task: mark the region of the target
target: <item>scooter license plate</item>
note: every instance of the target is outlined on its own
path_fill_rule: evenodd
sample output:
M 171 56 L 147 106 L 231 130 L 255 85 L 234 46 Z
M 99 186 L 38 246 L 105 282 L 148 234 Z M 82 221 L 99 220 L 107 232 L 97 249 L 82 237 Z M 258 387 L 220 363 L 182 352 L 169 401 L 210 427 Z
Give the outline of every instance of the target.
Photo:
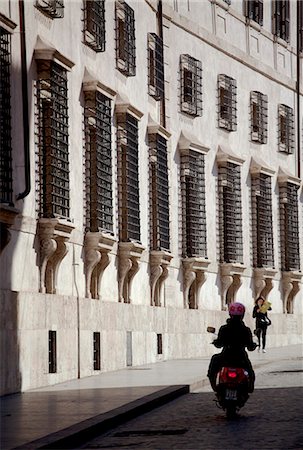
M 237 390 L 231 389 L 226 389 L 225 396 L 225 400 L 237 400 Z

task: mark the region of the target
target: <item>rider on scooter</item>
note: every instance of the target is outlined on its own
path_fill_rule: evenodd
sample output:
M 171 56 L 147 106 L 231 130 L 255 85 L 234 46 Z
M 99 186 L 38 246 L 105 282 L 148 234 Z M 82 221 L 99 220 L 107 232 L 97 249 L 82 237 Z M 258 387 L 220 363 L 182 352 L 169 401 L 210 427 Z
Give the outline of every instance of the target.
M 218 348 L 224 348 L 220 354 L 213 355 L 210 362 L 208 372 L 208 377 L 213 390 L 216 391 L 216 377 L 221 368 L 228 365 L 245 368 L 248 372 L 250 381 L 249 392 L 253 392 L 254 388 L 255 375 L 251 363 L 245 350 L 246 347 L 249 351 L 255 350 L 257 344 L 253 342 L 251 330 L 246 326 L 243 320 L 245 312 L 245 306 L 240 303 L 236 302 L 229 305 L 229 313 L 230 317 L 227 321 L 226 325 L 220 327 L 217 339 L 212 342 Z

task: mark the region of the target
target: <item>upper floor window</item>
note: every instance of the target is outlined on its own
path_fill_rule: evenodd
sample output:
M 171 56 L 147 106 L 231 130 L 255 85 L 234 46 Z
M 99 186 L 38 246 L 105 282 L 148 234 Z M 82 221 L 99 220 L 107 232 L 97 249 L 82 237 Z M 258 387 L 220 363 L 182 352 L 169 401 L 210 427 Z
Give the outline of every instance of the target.
M 289 0 L 275 0 L 273 3 L 273 34 L 282 39 L 289 42 L 290 34 L 290 4 Z
M 226 75 L 222 74 L 218 76 L 218 124 L 220 128 L 224 128 L 228 131 L 235 131 L 237 128 L 237 93 L 236 80 Z
M 11 37 L 10 33 L 0 26 L 0 203 L 5 203 L 12 204 L 12 158 L 11 135 L 11 82 L 10 78 L 11 62 Z
M 220 193 L 219 198 L 219 219 L 221 250 L 221 262 L 230 263 L 243 263 L 243 247 L 242 224 L 242 213 L 241 190 L 241 178 L 240 173 L 241 167 L 231 162 L 227 162 L 219 167 L 219 189 Z
M 267 143 L 267 136 L 268 114 L 268 105 L 267 96 L 261 93 L 256 91 L 252 91 L 250 99 L 251 127 L 251 141 L 256 142 L 263 144 Z
M 127 76 L 136 76 L 136 58 L 135 35 L 135 25 L 134 10 L 126 3 L 122 0 L 116 2 L 116 61 L 118 69 Z
M 36 7 L 48 16 L 54 19 L 55 18 L 63 18 L 64 16 L 64 0 L 37 0 L 36 5 Z
M 193 150 L 189 150 L 181 153 L 181 182 L 182 204 L 182 252 L 184 257 L 207 257 L 206 226 L 205 191 L 205 166 L 203 154 Z
M 278 139 L 279 151 L 284 152 L 289 154 L 293 153 L 295 145 L 294 122 L 294 114 L 293 109 L 281 103 L 278 107 Z
M 164 72 L 163 49 L 163 42 L 161 38 L 154 33 L 148 33 L 148 90 L 149 94 L 157 100 L 163 99 L 164 94 Z
M 263 25 L 263 0 L 246 0 L 246 17 L 253 20 L 258 23 L 258 24 Z
M 168 175 L 167 152 L 167 141 L 160 133 L 149 134 L 150 160 L 150 194 L 151 216 L 151 250 L 170 250 L 169 214 L 169 196 Z
M 85 106 L 84 110 L 86 151 L 86 188 L 87 198 L 86 223 L 87 229 L 94 232 L 99 231 L 104 231 L 113 232 L 112 189 L 112 156 L 111 133 L 111 100 L 98 91 L 93 91 L 89 90 L 84 92 L 85 98 Z
M 105 50 L 105 0 L 84 0 L 84 42 L 94 50 L 97 52 L 101 52 Z
M 252 177 L 252 211 L 253 233 L 253 239 L 254 243 L 253 247 L 254 267 L 260 268 L 267 267 L 274 267 L 273 240 L 272 211 L 271 176 L 263 173 L 259 173 Z
M 38 145 L 39 151 L 38 155 L 39 161 L 39 166 L 38 173 L 40 188 L 40 216 L 45 217 L 59 217 L 68 218 L 70 207 L 69 174 L 68 98 L 67 81 L 67 70 L 52 60 L 37 60 L 38 77 L 37 88 L 37 93 Z
M 287 182 L 280 185 L 279 189 L 280 207 L 280 226 L 281 234 L 280 238 L 281 246 L 281 254 L 282 270 L 287 271 L 300 270 L 299 234 L 299 225 L 298 202 L 298 190 L 299 186 L 293 183 Z
M 120 241 L 124 242 L 131 241 L 135 241 L 140 242 L 140 212 L 139 189 L 139 171 L 138 132 L 138 120 L 129 113 L 117 113 L 117 140 L 118 162 L 118 186 L 119 208 L 119 233 Z
M 180 97 L 181 107 L 181 111 L 194 116 L 202 116 L 202 66 L 201 62 L 192 57 L 188 55 L 181 55 L 180 60 L 180 72 L 181 90 Z

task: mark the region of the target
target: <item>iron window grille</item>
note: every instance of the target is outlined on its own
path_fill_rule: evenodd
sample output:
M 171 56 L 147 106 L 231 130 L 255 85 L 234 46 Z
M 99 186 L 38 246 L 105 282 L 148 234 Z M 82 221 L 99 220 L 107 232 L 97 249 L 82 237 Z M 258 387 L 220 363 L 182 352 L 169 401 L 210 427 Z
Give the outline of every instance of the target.
M 280 104 L 278 108 L 278 131 L 279 135 L 278 142 L 280 152 L 284 152 L 290 154 L 294 152 L 295 144 L 294 114 L 293 109 L 285 105 Z
M 155 134 L 149 134 L 150 160 L 150 195 L 151 217 L 151 246 L 152 250 L 164 250 L 169 251 L 170 247 L 169 213 L 169 195 L 168 176 L 167 153 L 167 142 L 165 138 L 156 132 Z
M 59 18 L 63 18 L 64 16 L 64 0 L 37 0 L 36 3 L 36 7 L 41 11 L 51 18 L 54 19 Z
M 256 91 L 251 91 L 250 103 L 251 125 L 251 139 L 253 142 L 257 142 L 261 144 L 267 144 L 268 120 L 268 101 L 266 95 Z
M 101 52 L 105 51 L 105 0 L 84 0 L 84 42 L 96 52 Z
M 241 186 L 240 171 L 240 166 L 227 162 L 225 166 L 220 166 L 219 177 L 219 190 L 220 194 L 219 199 L 220 234 L 221 242 L 221 262 L 230 263 L 243 263 L 243 247 L 242 224 Z
M 70 203 L 69 182 L 69 159 L 68 136 L 68 103 L 67 74 L 66 70 L 56 63 L 48 60 L 38 60 L 37 104 L 39 163 L 40 201 L 40 205 L 39 212 L 40 216 L 48 218 L 55 217 L 69 218 Z
M 128 113 L 117 114 L 117 139 L 118 161 L 118 185 L 119 207 L 119 227 L 120 241 L 124 242 L 131 241 L 135 241 L 140 242 L 140 213 L 139 190 L 138 137 L 138 120 Z
M 281 186 L 280 187 L 280 193 L 279 197 L 280 203 L 280 223 L 281 235 L 280 239 L 281 245 L 281 256 L 282 270 L 287 271 L 300 270 L 299 234 L 298 196 L 298 186 L 288 182 Z
M 252 179 L 252 207 L 254 254 L 254 267 L 260 268 L 267 267 L 274 267 L 273 239 L 272 216 L 272 203 L 271 180 L 271 176 L 261 173 Z
M 48 361 L 49 373 L 56 373 L 57 371 L 57 340 L 56 331 L 52 331 L 50 330 L 48 334 Z
M 273 3 L 273 34 L 282 39 L 289 42 L 290 36 L 290 5 L 289 0 L 275 0 Z
M 231 4 L 231 0 L 225 0 L 223 1 L 229 5 Z
M 85 98 L 84 119 L 85 125 L 85 138 L 86 150 L 85 154 L 86 168 L 86 188 L 87 198 L 86 225 L 87 229 L 94 232 L 99 231 L 113 232 L 113 216 L 112 193 L 112 166 L 111 117 L 111 100 L 98 91 L 85 91 Z
M 148 93 L 157 100 L 163 99 L 164 95 L 164 70 L 163 47 L 163 42 L 161 38 L 154 33 L 148 33 Z
M 157 353 L 158 355 L 162 355 L 163 353 L 162 335 L 163 334 L 157 334 Z
M 183 240 L 182 249 L 183 257 L 207 257 L 206 226 L 205 193 L 205 168 L 204 155 L 190 149 L 186 154 L 181 154 L 181 184 L 182 206 L 182 230 Z
M 237 127 L 237 93 L 236 80 L 226 75 L 222 74 L 218 76 L 218 124 L 220 128 L 224 128 L 228 131 L 236 131 Z
M 101 355 L 100 336 L 100 332 L 94 332 L 93 335 L 93 362 L 94 370 L 100 370 L 101 368 Z
M 303 50 L 303 5 L 302 1 L 299 1 L 298 4 L 298 16 L 299 14 L 298 21 L 299 28 L 298 33 L 298 40 L 299 38 L 298 47 L 299 47 L 298 49 L 301 53 Z
M 11 136 L 12 132 L 11 127 L 11 82 L 10 78 L 11 62 L 11 34 L 1 27 L 0 28 L 0 150 L 0 203 L 7 203 L 12 205 L 12 155 Z
M 181 107 L 181 111 L 190 115 L 197 116 L 202 116 L 202 63 L 189 55 L 185 54 L 180 56 L 180 72 L 181 90 L 180 97 Z
M 262 26 L 263 24 L 263 0 L 246 0 L 246 17 L 253 20 Z
M 136 76 L 136 58 L 135 35 L 135 24 L 134 11 L 128 4 L 121 0 L 116 2 L 116 11 L 116 59 L 117 69 L 119 70 L 127 76 Z

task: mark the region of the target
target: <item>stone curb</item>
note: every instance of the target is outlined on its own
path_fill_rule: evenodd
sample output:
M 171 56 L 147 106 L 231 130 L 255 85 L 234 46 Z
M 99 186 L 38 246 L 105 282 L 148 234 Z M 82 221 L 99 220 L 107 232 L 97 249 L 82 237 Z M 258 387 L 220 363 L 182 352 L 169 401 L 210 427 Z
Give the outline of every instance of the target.
M 190 385 L 177 385 L 164 388 L 158 391 L 107 412 L 88 419 L 59 431 L 38 439 L 14 448 L 13 450 L 63 449 L 72 449 L 80 446 L 86 442 L 127 421 L 149 411 L 185 394 L 189 393 L 190 389 Z

